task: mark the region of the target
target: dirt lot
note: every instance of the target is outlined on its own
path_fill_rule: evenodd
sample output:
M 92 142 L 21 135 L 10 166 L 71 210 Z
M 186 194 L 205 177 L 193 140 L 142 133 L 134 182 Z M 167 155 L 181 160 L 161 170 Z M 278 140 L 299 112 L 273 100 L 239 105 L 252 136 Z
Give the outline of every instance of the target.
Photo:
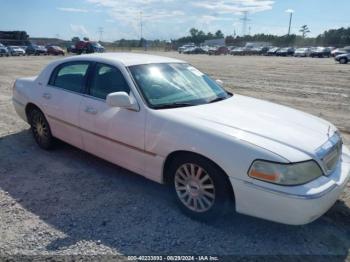
M 282 225 L 241 215 L 233 215 L 223 218 L 217 225 L 206 225 L 188 219 L 177 210 L 166 188 L 65 144 L 59 144 L 56 150 L 49 152 L 41 151 L 35 144 L 26 124 L 17 117 L 11 103 L 11 88 L 15 78 L 36 75 L 53 57 L 35 57 L 13 58 L 0 58 L 0 257 L 9 254 L 42 255 L 101 255 L 112 254 L 135 255 L 157 254 L 240 255 L 252 254 L 261 255 L 275 255 L 282 259 L 287 255 L 337 255 L 339 260 L 350 259 L 350 185 L 335 206 L 324 216 L 312 224 L 297 227 Z M 204 55 L 190 56 L 173 53 L 160 53 L 186 60 L 212 76 L 225 82 L 226 87 L 237 93 L 265 99 L 297 108 L 332 121 L 342 131 L 346 145 L 350 145 L 350 65 L 338 65 L 331 59 L 324 59 L 261 57 L 235 57 L 229 56 L 211 57 Z

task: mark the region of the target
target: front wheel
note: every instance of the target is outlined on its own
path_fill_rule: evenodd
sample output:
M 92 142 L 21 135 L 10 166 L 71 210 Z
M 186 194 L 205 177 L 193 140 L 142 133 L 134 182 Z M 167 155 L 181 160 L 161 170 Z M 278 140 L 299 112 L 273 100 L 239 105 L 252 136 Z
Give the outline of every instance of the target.
M 233 197 L 231 186 L 226 174 L 222 170 L 209 160 L 196 155 L 186 154 L 175 159 L 170 166 L 170 170 L 173 194 L 181 210 L 187 215 L 197 220 L 204 221 L 213 221 L 225 214 L 230 203 L 232 203 L 232 195 Z
M 29 121 L 31 128 L 33 136 L 37 144 L 42 148 L 46 150 L 48 150 L 52 148 L 54 144 L 54 138 L 51 133 L 50 127 L 44 115 L 40 110 L 35 108 L 36 109 L 32 109 L 29 113 Z

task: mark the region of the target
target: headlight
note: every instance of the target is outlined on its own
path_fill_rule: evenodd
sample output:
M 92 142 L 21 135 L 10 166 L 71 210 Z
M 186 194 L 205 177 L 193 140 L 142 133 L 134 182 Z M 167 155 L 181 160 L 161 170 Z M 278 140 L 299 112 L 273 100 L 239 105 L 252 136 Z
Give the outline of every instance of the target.
M 322 171 L 318 164 L 314 160 L 292 164 L 287 164 L 275 163 L 261 160 L 257 160 L 253 162 L 253 163 L 248 173 L 249 176 L 256 179 L 266 181 L 272 183 L 283 185 L 299 185 L 304 184 L 313 180 L 323 175 Z

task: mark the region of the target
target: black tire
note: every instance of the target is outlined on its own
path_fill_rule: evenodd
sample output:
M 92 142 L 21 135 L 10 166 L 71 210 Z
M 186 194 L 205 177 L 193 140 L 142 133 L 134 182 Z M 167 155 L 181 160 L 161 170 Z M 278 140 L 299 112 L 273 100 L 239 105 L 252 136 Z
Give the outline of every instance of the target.
M 32 132 L 34 138 L 37 144 L 43 149 L 48 150 L 53 148 L 54 144 L 54 138 L 52 135 L 50 127 L 44 115 L 39 109 L 35 108 L 33 108 L 28 114 L 29 122 Z
M 341 58 L 339 61 L 340 64 L 347 64 L 348 63 L 348 59 L 346 58 Z
M 175 158 L 171 163 L 167 171 L 169 175 L 169 179 L 168 181 L 173 195 L 182 212 L 193 219 L 205 222 L 212 222 L 226 214 L 229 209 L 234 210 L 232 203 L 234 202 L 232 188 L 229 180 L 227 176 L 219 167 L 209 160 L 200 156 L 188 153 Z M 194 165 L 193 172 L 197 173 L 199 171 L 199 167 L 203 169 L 203 171 L 198 177 L 199 180 L 203 180 L 207 175 L 211 178 L 203 181 L 205 186 L 208 184 L 213 185 L 213 189 L 202 189 L 207 193 L 214 194 L 214 198 L 205 196 L 212 204 L 210 205 L 203 201 L 204 194 L 200 193 L 200 189 L 196 188 L 193 185 L 189 185 L 189 189 L 176 190 L 176 184 L 179 189 L 182 182 L 178 182 L 179 175 L 176 175 L 178 170 L 185 165 L 190 165 Z M 191 193 L 187 190 L 195 190 L 199 195 L 191 196 L 190 205 L 196 206 L 202 208 L 204 203 L 204 208 L 202 210 L 196 211 L 186 206 L 183 199 L 181 200 L 179 195 L 188 194 L 187 202 L 189 199 Z M 182 194 L 183 192 L 187 193 Z

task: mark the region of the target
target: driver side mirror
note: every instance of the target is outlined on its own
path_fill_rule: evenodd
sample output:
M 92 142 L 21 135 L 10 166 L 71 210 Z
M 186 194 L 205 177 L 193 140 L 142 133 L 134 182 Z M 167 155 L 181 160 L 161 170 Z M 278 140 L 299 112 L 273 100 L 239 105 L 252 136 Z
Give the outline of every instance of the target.
M 222 87 L 223 87 L 224 83 L 222 80 L 218 79 L 215 81 L 215 82 Z
M 116 107 L 128 109 L 134 111 L 139 111 L 139 107 L 135 99 L 127 94 L 126 92 L 115 92 L 108 95 L 107 94 L 106 103 L 111 107 Z

